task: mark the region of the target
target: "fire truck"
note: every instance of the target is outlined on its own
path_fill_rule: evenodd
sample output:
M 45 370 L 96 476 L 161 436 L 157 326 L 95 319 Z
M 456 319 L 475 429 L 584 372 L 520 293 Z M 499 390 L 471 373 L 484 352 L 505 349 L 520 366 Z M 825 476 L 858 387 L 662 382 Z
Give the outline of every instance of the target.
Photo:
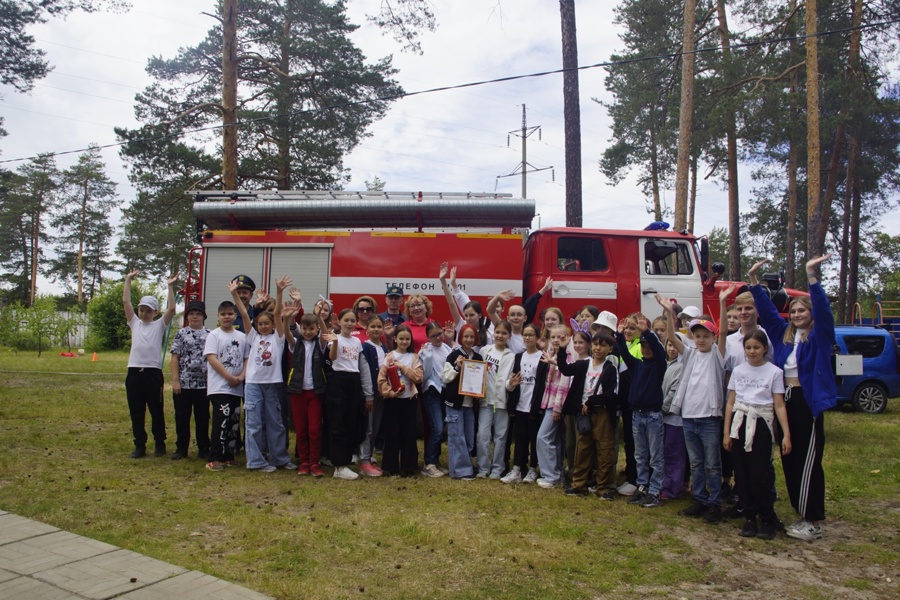
M 518 301 L 539 291 L 550 276 L 553 290 L 542 297 L 540 307 L 555 306 L 570 316 L 589 304 L 622 316 L 640 310 L 649 316 L 660 314 L 655 294 L 677 298 L 681 306 L 694 305 L 718 318 L 718 290 L 728 284 L 709 271 L 707 241 L 685 232 L 672 232 L 660 223 L 638 231 L 556 227 L 530 231 L 535 214 L 535 201 L 492 193 L 358 192 L 332 191 L 191 191 L 199 245 L 191 250 L 186 298 L 206 301 L 210 327 L 215 325 L 215 305 L 231 297 L 226 286 L 238 273 L 250 276 L 260 289 L 274 291 L 275 279 L 287 273 L 300 290 L 307 308 L 320 296 L 331 299 L 336 309 L 350 307 L 357 297 L 370 294 L 381 305 L 388 285 L 398 285 L 408 294 L 425 294 L 434 304 L 433 318 L 442 323 L 450 314 L 438 279 L 439 267 L 444 260 L 456 267 L 459 287 L 483 306 L 498 291 L 512 289 Z

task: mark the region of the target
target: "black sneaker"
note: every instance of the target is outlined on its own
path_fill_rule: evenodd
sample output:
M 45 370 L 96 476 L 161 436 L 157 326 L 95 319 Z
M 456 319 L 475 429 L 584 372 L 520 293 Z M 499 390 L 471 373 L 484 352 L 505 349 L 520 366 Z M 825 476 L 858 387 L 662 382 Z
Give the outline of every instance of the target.
M 177 451 L 173 453 L 171 457 L 172 460 L 179 460 L 187 457 L 187 452 L 186 452 L 179 450 L 175 450 Z
M 167 452 L 166 446 L 164 442 L 159 442 L 155 444 L 154 456 L 159 457 L 164 456 Z
M 728 519 L 740 519 L 745 518 L 743 508 L 739 505 L 734 505 L 723 511 L 722 516 Z
M 570 487 L 567 487 L 564 492 L 567 495 L 585 496 L 589 493 L 586 489 Z
M 707 512 L 708 508 L 705 504 L 695 500 L 689 507 L 679 512 L 682 516 L 693 517 L 701 517 Z
M 654 508 L 660 506 L 661 502 L 658 495 L 649 494 L 649 493 L 644 496 L 643 502 L 639 505 L 643 508 Z
M 132 453 L 129 456 L 134 459 L 142 458 L 146 456 L 146 446 L 136 446 Z
M 770 540 L 774 538 L 777 528 L 776 523 L 769 521 L 761 521 L 757 531 L 756 532 L 756 537 L 766 540 Z
M 607 501 L 614 501 L 616 497 L 617 493 L 613 488 L 612 490 L 608 490 L 602 493 L 595 494 L 601 499 Z
M 740 536 L 745 537 L 756 537 L 758 533 L 757 522 L 755 517 L 748 517 L 745 522 L 740 532 Z
M 646 490 L 643 486 L 639 486 L 637 491 L 629 498 L 628 503 L 634 505 L 640 505 L 644 500 L 647 494 Z
M 721 519 L 721 508 L 717 506 L 709 506 L 707 512 L 702 515 L 702 519 L 709 524 L 713 524 L 718 523 Z

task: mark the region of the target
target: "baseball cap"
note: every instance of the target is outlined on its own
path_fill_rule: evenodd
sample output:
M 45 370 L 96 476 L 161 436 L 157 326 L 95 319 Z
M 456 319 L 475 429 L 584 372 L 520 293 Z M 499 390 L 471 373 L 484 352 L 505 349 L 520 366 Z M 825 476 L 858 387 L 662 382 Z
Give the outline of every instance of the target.
M 692 319 L 696 319 L 701 316 L 701 312 L 699 308 L 695 306 L 685 306 L 681 312 L 677 314 L 678 318 L 688 317 Z
M 704 319 L 694 319 L 688 323 L 688 328 L 692 331 L 697 327 L 703 328 L 707 330 L 714 335 L 718 335 L 718 329 L 716 325 L 711 321 Z
M 256 287 L 255 282 L 248 276 L 241 274 L 232 279 L 232 283 L 236 282 L 238 284 L 238 288 L 248 288 L 251 292 L 255 291 Z
M 204 319 L 208 317 L 205 310 L 205 303 L 199 300 L 191 300 L 187 305 L 185 309 L 185 316 L 191 311 L 199 311 L 203 315 Z
M 159 303 L 156 297 L 150 296 L 145 296 L 140 299 L 137 307 L 143 306 L 147 307 L 154 311 L 158 311 L 159 307 Z
M 616 315 L 608 311 L 602 311 L 593 323 L 592 326 L 604 326 L 614 332 L 616 331 L 618 321 Z
M 403 292 L 400 286 L 394 285 L 388 285 L 384 296 L 394 296 L 403 297 Z

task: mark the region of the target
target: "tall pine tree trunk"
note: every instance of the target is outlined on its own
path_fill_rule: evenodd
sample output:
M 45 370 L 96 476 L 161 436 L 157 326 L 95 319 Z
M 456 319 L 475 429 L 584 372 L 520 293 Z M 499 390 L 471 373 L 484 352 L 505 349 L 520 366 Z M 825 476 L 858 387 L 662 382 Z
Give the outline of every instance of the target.
M 581 152 L 579 76 L 577 69 L 578 64 L 575 7 L 574 0 L 560 0 L 561 29 L 563 64 L 565 71 L 563 75 L 565 155 L 566 191 L 566 225 L 570 227 L 581 227 L 583 223 L 582 193 Z
M 819 110 L 819 87 L 817 21 L 817 9 L 816 0 L 806 0 L 806 81 L 807 103 L 807 187 L 808 202 L 807 211 L 809 225 L 807 229 L 807 256 L 812 257 L 824 254 L 824 236 L 820 241 L 819 236 L 823 220 L 823 205 L 821 201 L 821 182 Z
M 651 186 L 653 200 L 654 214 L 655 221 L 662 221 L 662 213 L 659 183 L 659 173 L 658 154 L 656 140 L 656 133 L 655 128 L 651 127 L 649 131 L 650 140 L 650 164 Z
M 855 176 L 852 182 L 852 200 L 850 230 L 850 247 L 859 249 L 861 205 L 861 198 L 859 178 Z M 847 302 L 852 308 L 858 300 L 858 285 L 859 271 L 858 252 L 850 252 L 849 257 Z M 853 132 L 851 142 L 854 154 L 854 163 L 861 163 L 861 143 Z M 860 165 L 854 164 L 854 172 Z
M 291 112 L 291 78 L 282 75 L 279 84 L 280 89 L 277 98 L 278 114 L 282 115 L 276 124 L 276 134 L 278 154 L 277 183 L 277 190 L 291 190 L 291 158 L 290 154 L 292 139 L 291 117 L 287 115 Z M 286 16 L 282 31 L 281 52 L 279 68 L 283 73 L 287 74 L 291 73 L 290 52 L 292 21 Z
M 223 131 L 223 190 L 237 190 L 238 143 L 237 136 L 237 41 L 236 21 L 237 0 L 223 0 L 223 27 L 222 72 L 223 78 L 222 87 Z
M 687 228 L 690 232 L 694 232 L 695 213 L 697 190 L 697 182 L 698 160 L 696 155 L 692 155 L 690 161 L 690 177 L 689 196 L 688 217 Z
M 79 223 L 79 245 L 77 257 L 77 299 L 79 306 L 83 303 L 83 258 L 85 242 L 87 219 L 87 205 L 89 196 L 88 181 L 85 179 L 82 194 L 82 198 L 81 213 Z
M 838 301 L 838 322 L 848 322 L 852 316 L 853 306 L 850 302 L 848 295 L 849 259 L 850 255 L 858 256 L 858 239 L 850 239 L 850 227 L 852 207 L 852 193 L 855 182 L 855 166 L 858 149 L 858 145 L 852 129 L 849 138 L 848 158 L 842 222 L 842 237 L 840 263 L 840 271 Z
M 736 138 L 736 128 L 734 112 L 726 111 L 725 122 L 727 153 L 726 163 L 727 169 L 728 193 L 729 237 L 729 272 L 731 279 L 740 280 L 741 270 L 740 222 Z M 729 29 L 728 28 L 725 0 L 717 0 L 717 9 L 719 25 L 719 31 L 722 48 L 723 61 L 726 69 L 730 69 L 731 54 Z
M 684 23 L 682 51 L 681 95 L 679 121 L 678 152 L 676 162 L 674 226 L 677 231 L 685 228 L 687 224 L 687 213 L 688 187 L 691 147 L 693 104 L 693 89 L 695 57 L 693 53 L 694 49 L 694 33 L 696 0 L 685 0 L 684 13 Z

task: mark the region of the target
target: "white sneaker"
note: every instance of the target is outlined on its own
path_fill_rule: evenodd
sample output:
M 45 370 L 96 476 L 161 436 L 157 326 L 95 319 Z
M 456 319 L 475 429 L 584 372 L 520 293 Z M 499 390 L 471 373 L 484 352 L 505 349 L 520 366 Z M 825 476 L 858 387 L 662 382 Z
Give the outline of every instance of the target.
M 550 489 L 555 488 L 560 486 L 558 482 L 551 481 L 544 478 L 538 478 L 536 482 L 538 486 L 544 489 Z
M 624 496 L 632 496 L 637 492 L 638 488 L 634 485 L 626 481 L 626 482 L 617 488 L 617 493 Z
M 514 466 L 505 476 L 501 478 L 501 482 L 506 484 L 513 483 L 517 483 L 522 481 L 522 477 L 520 468 L 518 466 Z
M 522 483 L 528 484 L 537 482 L 538 476 L 538 472 L 534 469 L 530 468 L 527 473 L 525 477 L 522 479 Z
M 822 537 L 822 527 L 806 520 L 802 520 L 793 524 L 785 529 L 785 534 L 789 537 L 804 541 L 811 541 Z
M 444 473 L 438 469 L 436 465 L 432 464 L 426 464 L 421 471 L 421 474 L 427 477 L 434 478 L 438 478 L 444 476 Z
M 358 479 L 359 475 L 348 467 L 343 466 L 335 468 L 334 475 L 335 478 L 343 479 L 348 480 L 354 480 Z

